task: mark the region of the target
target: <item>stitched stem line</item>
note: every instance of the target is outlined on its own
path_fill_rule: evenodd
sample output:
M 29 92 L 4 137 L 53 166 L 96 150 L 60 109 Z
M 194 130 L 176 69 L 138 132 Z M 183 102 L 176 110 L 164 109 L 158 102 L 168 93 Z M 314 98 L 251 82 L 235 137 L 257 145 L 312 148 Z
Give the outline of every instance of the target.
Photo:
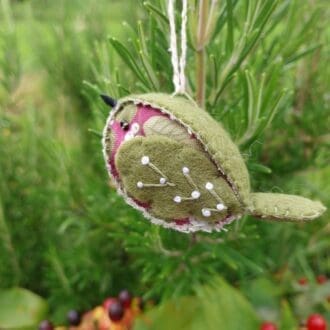
M 198 191 L 198 187 L 197 186 L 189 174 L 187 174 L 183 173 L 183 174 L 189 183 L 194 189 L 194 190 Z
M 157 167 L 152 163 L 149 163 L 148 166 L 154 170 L 156 172 L 162 177 L 163 177 L 168 180 L 167 176 Z

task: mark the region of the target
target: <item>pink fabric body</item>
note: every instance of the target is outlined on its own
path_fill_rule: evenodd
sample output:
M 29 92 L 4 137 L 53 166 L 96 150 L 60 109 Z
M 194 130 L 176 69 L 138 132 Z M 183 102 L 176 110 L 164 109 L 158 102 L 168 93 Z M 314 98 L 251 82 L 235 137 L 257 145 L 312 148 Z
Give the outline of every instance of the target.
M 161 116 L 165 117 L 168 115 L 163 114 L 158 110 L 154 109 L 149 106 L 137 105 L 137 110 L 135 115 L 130 123 L 130 128 L 134 123 L 138 123 L 140 127 L 140 131 L 135 136 L 144 136 L 143 126 L 146 121 L 152 117 L 157 116 Z M 111 152 L 110 163 L 112 171 L 113 176 L 117 179 L 119 178 L 119 175 L 115 165 L 115 157 L 120 145 L 124 142 L 125 136 L 128 131 L 124 131 L 121 127 L 119 121 L 114 120 L 111 125 L 111 129 L 114 134 L 115 141 L 114 142 L 114 146 Z

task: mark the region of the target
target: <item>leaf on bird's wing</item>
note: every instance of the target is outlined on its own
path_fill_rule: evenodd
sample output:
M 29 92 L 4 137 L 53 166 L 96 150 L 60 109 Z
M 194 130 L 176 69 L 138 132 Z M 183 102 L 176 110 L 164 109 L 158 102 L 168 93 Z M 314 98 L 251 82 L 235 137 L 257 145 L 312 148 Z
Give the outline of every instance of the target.
M 143 128 L 146 136 L 153 135 L 161 135 L 166 136 L 176 141 L 190 144 L 193 140 L 185 128 L 176 122 L 165 117 L 157 116 L 153 116 L 144 124 Z

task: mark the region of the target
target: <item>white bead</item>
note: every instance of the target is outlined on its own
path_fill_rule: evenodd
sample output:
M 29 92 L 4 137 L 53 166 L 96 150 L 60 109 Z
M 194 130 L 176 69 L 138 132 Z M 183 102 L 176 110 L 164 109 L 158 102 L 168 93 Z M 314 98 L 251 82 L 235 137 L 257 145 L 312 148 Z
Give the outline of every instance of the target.
M 211 215 L 211 211 L 208 209 L 203 208 L 202 211 L 203 216 L 208 217 L 212 216 Z
M 132 126 L 131 131 L 135 134 L 137 134 L 140 128 L 140 125 L 137 123 L 133 123 Z
M 143 184 L 140 180 L 138 183 L 137 181 L 137 187 L 141 189 L 141 187 L 142 189 L 144 185 Z
M 183 174 L 189 174 L 190 171 L 188 167 L 183 167 L 182 170 Z
M 173 200 L 174 200 L 175 203 L 181 203 L 181 199 L 182 200 L 180 196 L 175 196 Z
M 209 190 L 213 190 L 214 186 L 211 182 L 207 182 L 205 186 L 206 189 Z
M 129 132 L 125 134 L 124 140 L 127 141 L 128 141 L 134 138 L 134 134 L 131 132 Z
M 161 177 L 159 181 L 161 185 L 162 184 L 165 184 L 167 180 L 166 179 L 166 178 Z
M 191 197 L 195 199 L 198 199 L 200 196 L 201 195 L 199 191 L 194 191 L 191 193 Z
M 221 211 L 225 209 L 225 208 L 224 204 L 220 203 L 216 205 L 217 210 Z
M 141 164 L 144 165 L 148 165 L 150 161 L 149 157 L 147 156 L 143 156 L 141 159 Z

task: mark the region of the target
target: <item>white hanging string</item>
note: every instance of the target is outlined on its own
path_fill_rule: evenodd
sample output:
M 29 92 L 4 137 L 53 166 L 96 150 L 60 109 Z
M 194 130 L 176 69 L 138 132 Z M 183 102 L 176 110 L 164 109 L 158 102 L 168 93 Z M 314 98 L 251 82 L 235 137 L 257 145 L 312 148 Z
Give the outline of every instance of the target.
M 180 93 L 185 94 L 186 81 L 185 72 L 187 49 L 187 20 L 188 0 L 182 0 L 181 29 L 181 55 L 179 60 L 176 32 L 175 17 L 175 0 L 168 0 L 168 12 L 170 28 L 170 46 L 171 58 L 173 70 L 173 82 L 175 89 L 175 94 Z
M 187 0 L 183 0 L 182 6 L 182 13 L 181 17 L 182 21 L 181 32 L 181 48 L 180 69 L 180 80 L 181 88 L 180 92 L 184 93 L 185 92 L 186 82 L 185 69 L 186 65 L 187 47 L 187 13 L 188 7 Z

